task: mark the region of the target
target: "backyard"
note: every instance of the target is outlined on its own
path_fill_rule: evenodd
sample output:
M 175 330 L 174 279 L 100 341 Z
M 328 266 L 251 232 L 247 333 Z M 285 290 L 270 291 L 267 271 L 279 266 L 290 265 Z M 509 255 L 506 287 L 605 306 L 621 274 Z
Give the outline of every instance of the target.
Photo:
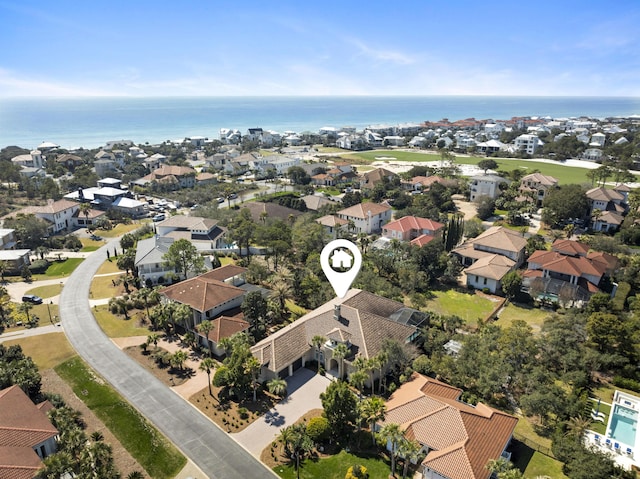
M 475 327 L 477 323 L 487 317 L 496 306 L 496 302 L 489 296 L 484 295 L 475 291 L 464 291 L 451 289 L 444 291 L 432 291 L 433 297 L 427 301 L 426 309 L 444 315 L 455 315 L 460 317 L 464 321 L 466 325 Z

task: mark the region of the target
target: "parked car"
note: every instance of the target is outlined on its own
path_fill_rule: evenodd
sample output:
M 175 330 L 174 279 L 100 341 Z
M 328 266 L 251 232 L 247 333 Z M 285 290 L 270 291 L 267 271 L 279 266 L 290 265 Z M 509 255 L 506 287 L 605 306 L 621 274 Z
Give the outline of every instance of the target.
M 225 200 L 226 199 L 222 197 L 218 197 L 217 200 L 218 203 L 223 203 Z
M 22 301 L 34 304 L 42 304 L 43 302 L 42 298 L 38 296 L 29 294 L 22 296 Z
M 99 241 L 103 238 L 97 235 L 93 234 L 90 237 L 91 239 L 95 241 Z
M 152 219 L 153 222 L 157 222 L 165 220 L 165 214 L 156 214 Z

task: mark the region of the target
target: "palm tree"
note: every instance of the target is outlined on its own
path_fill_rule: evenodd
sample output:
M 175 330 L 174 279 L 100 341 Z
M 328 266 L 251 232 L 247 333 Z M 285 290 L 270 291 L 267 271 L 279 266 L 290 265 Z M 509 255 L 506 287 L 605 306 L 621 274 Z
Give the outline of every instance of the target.
M 368 245 L 372 242 L 368 234 L 363 232 L 364 233 L 359 233 L 357 239 L 361 247 L 363 255 L 366 255 Z
M 368 374 L 363 370 L 356 370 L 350 374 L 349 379 L 350 384 L 355 387 L 358 391 L 358 396 L 360 401 L 362 401 L 362 393 L 366 382 L 368 378 Z
M 417 442 L 404 439 L 401 442 L 400 441 L 398 455 L 403 458 L 403 474 L 402 479 L 406 479 L 410 461 L 411 462 L 416 463 L 421 455 L 422 450 L 422 446 Z
M 567 431 L 565 435 L 570 437 L 574 437 L 577 441 L 581 441 L 586 431 L 590 426 L 593 421 L 589 418 L 584 418 L 579 416 L 570 418 L 567 425 Z
M 257 392 L 258 376 L 261 370 L 261 363 L 254 355 L 248 357 L 244 365 L 244 373 L 250 375 L 252 380 L 253 402 L 256 402 L 257 398 Z
M 384 426 L 379 433 L 380 437 L 386 441 L 388 450 L 390 447 L 391 463 L 391 474 L 395 476 L 396 462 L 396 458 L 398 451 L 398 444 L 405 438 L 399 424 L 389 423 Z
M 286 312 L 286 300 L 292 298 L 292 293 L 290 285 L 286 282 L 282 280 L 278 280 L 271 283 L 271 296 L 278 304 L 281 312 Z
M 143 288 L 138 291 L 139 297 L 143 300 L 145 307 L 147 318 L 150 318 L 149 303 L 153 304 L 157 304 L 160 297 L 159 293 L 156 288 Z
M 19 308 L 20 312 L 25 314 L 26 316 L 26 323 L 30 323 L 31 319 L 29 313 L 33 307 L 33 304 L 26 302 L 24 302 L 20 304 Z
M 85 225 L 88 229 L 88 217 L 91 210 L 92 209 L 90 203 L 82 203 L 78 206 L 80 211 L 85 217 Z
M 373 442 L 375 445 L 375 436 L 374 431 L 376 423 L 384 420 L 386 411 L 386 404 L 382 398 L 376 396 L 366 399 L 362 405 L 361 412 L 365 421 L 369 424 Z
M 286 395 L 287 389 L 287 384 L 285 380 L 280 378 L 274 378 L 267 382 L 267 388 L 270 393 L 282 398 Z
M 319 335 L 316 335 L 312 338 L 311 343 L 316 349 L 316 355 L 318 359 L 318 362 L 320 362 L 320 350 L 322 346 L 326 343 L 327 339 L 323 336 Z M 318 366 L 318 372 L 319 370 L 321 365 L 319 363 Z
M 342 379 L 344 375 L 343 370 L 344 363 L 344 359 L 346 358 L 349 353 L 349 349 L 347 345 L 343 343 L 339 343 L 333 350 L 333 358 L 337 359 L 339 363 L 339 373 L 338 375 L 339 379 Z
M 182 371 L 184 370 L 184 364 L 188 358 L 188 354 L 183 350 L 179 350 L 171 355 L 170 362 L 172 366 Z
M 292 426 L 288 426 L 280 430 L 280 433 L 277 440 L 283 444 L 284 450 L 286 456 L 291 456 L 290 446 L 293 435 L 293 431 Z
M 300 460 L 307 454 L 313 450 L 313 442 L 306 431 L 306 426 L 303 424 L 297 424 L 292 426 L 292 437 L 290 442 L 296 462 L 295 465 L 297 473 L 297 479 L 300 479 Z
M 147 336 L 147 344 L 151 344 L 153 343 L 155 348 L 157 348 L 158 340 L 159 342 L 160 338 L 159 334 L 155 333 L 152 333 Z
M 372 360 L 372 365 L 376 367 L 379 371 L 379 383 L 378 394 L 381 394 L 383 382 L 383 373 L 385 368 L 388 361 L 388 354 L 384 351 L 380 351 Z
M 144 475 L 139 471 L 133 471 L 127 475 L 126 479 L 144 479 Z
M 5 282 L 5 275 L 9 268 L 8 269 L 8 265 L 6 261 L 0 261 L 0 278 L 3 283 Z
M 211 342 L 210 344 L 209 335 L 210 331 L 213 329 L 213 325 L 211 321 L 204 319 L 197 327 L 198 332 L 204 336 L 206 340 L 207 345 L 209 352 L 209 357 L 213 356 L 212 355 Z
M 199 370 L 206 372 L 208 380 L 209 393 L 212 397 L 211 382 L 211 377 L 210 379 L 211 370 L 215 368 L 216 364 L 215 360 L 211 357 L 207 357 L 202 360 L 199 366 Z

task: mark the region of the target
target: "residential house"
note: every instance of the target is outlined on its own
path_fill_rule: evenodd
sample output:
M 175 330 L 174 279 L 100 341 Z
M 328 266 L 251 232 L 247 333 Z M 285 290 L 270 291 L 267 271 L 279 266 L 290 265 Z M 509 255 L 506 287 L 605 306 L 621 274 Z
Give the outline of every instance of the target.
M 601 161 L 603 156 L 603 152 L 601 149 L 597 148 L 587 148 L 582 154 L 582 159 L 588 161 L 596 162 L 600 162 Z
M 41 151 L 37 149 L 33 150 L 28 154 L 19 155 L 11 159 L 12 163 L 24 167 L 29 167 L 33 168 L 40 169 L 44 168 L 45 161 Z
M 348 221 L 344 219 L 338 217 L 334 215 L 326 215 L 314 220 L 318 223 L 323 226 L 327 235 L 336 240 L 342 233 L 346 233 L 348 230 Z
M 433 238 L 440 236 L 444 227 L 443 224 L 433 220 L 414 216 L 406 216 L 396 220 L 392 221 L 383 226 L 382 232 L 382 236 L 390 239 L 394 239 L 405 242 L 410 242 L 422 236 L 429 236 Z M 421 243 L 426 244 L 427 240 L 422 238 Z
M 388 146 L 396 147 L 400 147 L 405 145 L 405 138 L 401 136 L 395 135 L 388 135 L 390 136 L 385 136 L 383 139 L 383 143 Z
M 423 479 L 490 479 L 491 473 L 487 468 L 488 462 L 502 458 L 510 459 L 511 455 L 507 450 L 518 422 L 517 418 L 481 403 L 474 406 L 461 401 L 462 390 L 414 372 L 409 380 L 401 385 L 390 397 L 386 404 L 385 420 L 375 425 L 377 430 L 387 424 L 399 424 L 406 437 L 419 443 L 426 454 L 418 469 L 419 477 Z
M 380 232 L 383 225 L 387 223 L 391 218 L 392 209 L 388 206 L 376 203 L 368 202 L 370 203 L 361 203 L 339 211 L 335 214 L 340 218 L 353 223 L 353 228 L 356 233 L 363 233 L 370 234 Z
M 201 333 L 197 336 L 200 344 L 204 347 L 211 348 L 212 353 L 218 357 L 226 355 L 226 351 L 218 345 L 222 339 L 229 338 L 235 334 L 248 331 L 250 327 L 250 323 L 245 320 L 241 312 L 233 316 L 229 316 L 223 315 L 210 320 L 211 328 L 206 338 Z
M 601 291 L 600 287 L 603 278 L 610 275 L 617 268 L 618 261 L 614 256 L 603 253 L 589 253 L 589 246 L 573 240 L 556 240 L 552 245 L 551 251 L 541 250 L 533 252 L 528 260 L 527 270 L 523 278 L 523 288 L 539 298 L 552 301 L 563 301 L 586 302 L 592 294 Z
M 272 155 L 264 157 L 265 166 L 263 166 L 263 170 L 271 169 L 275 170 L 277 175 L 285 175 L 290 167 L 295 166 L 299 166 L 301 162 L 301 159 L 297 157 L 292 157 L 281 155 Z
M 425 191 L 429 190 L 431 186 L 435 183 L 442 183 L 445 181 L 443 178 L 436 175 L 430 176 L 414 176 L 411 180 L 402 182 L 402 184 L 406 189 L 414 191 Z
M 56 234 L 64 230 L 68 230 L 74 227 L 73 217 L 79 208 L 79 203 L 65 199 L 61 199 L 56 201 L 49 199 L 46 205 L 38 206 L 29 206 L 7 215 L 2 219 L 13 218 L 20 215 L 28 216 L 33 215 L 47 222 L 50 234 Z
M 48 400 L 35 405 L 18 385 L 14 385 L 0 391 L 0 477 L 14 479 L 32 479 L 42 467 L 42 460 L 57 451 L 58 430 L 53 426 L 45 413 L 54 407 Z
M 213 174 L 208 172 L 203 172 L 196 175 L 196 185 L 200 186 L 203 185 L 210 185 L 215 184 L 217 183 L 217 179 L 216 175 Z
M 601 132 L 597 132 L 592 135 L 590 141 L 589 146 L 601 148 L 604 147 L 606 139 L 606 135 L 605 134 Z
M 310 361 L 316 361 L 331 375 L 338 376 L 341 369 L 344 376 L 348 376 L 352 370 L 352 362 L 358 357 L 369 359 L 377 355 L 381 350 L 385 339 L 390 339 L 405 343 L 412 341 L 417 335 L 417 325 L 425 314 L 407 308 L 401 303 L 381 297 L 365 291 L 351 288 L 344 298 L 335 298 L 252 346 L 251 351 L 262 365 L 261 380 L 267 380 L 277 377 L 286 378 Z M 333 356 L 333 352 L 339 343 L 346 345 L 349 351 L 343 362 Z M 312 339 L 317 336 L 324 338 L 325 342 L 319 347 L 312 345 Z
M 168 159 L 164 154 L 156 153 L 142 160 L 142 163 L 151 171 L 161 168 L 167 161 Z
M 470 180 L 470 200 L 475 201 L 484 196 L 495 199 L 501 194 L 500 186 L 502 184 L 509 184 L 508 180 L 498 175 L 485 174 L 471 177 Z
M 587 191 L 586 195 L 590 203 L 591 228 L 597 231 L 614 231 L 619 228 L 623 221 L 628 208 L 627 200 L 629 189 L 626 185 L 618 185 L 613 189 L 609 189 L 602 187 L 593 188 Z
M 138 276 L 144 285 L 148 285 L 163 284 L 171 281 L 172 276 L 176 274 L 175 269 L 169 266 L 165 261 L 164 256 L 175 239 L 171 238 L 154 235 L 153 237 L 139 240 L 136 245 L 136 253 L 134 263 Z
M 499 152 L 502 150 L 506 149 L 506 145 L 498 140 L 492 139 L 485 142 L 480 142 L 476 144 L 476 151 L 488 155 L 494 154 Z
M 25 266 L 31 265 L 30 261 L 31 249 L 11 249 L 9 250 L 0 250 L 0 260 L 7 268 L 6 272 L 12 274 L 19 274 Z
M 187 239 L 202 253 L 225 248 L 226 242 L 224 238 L 227 230 L 218 225 L 218 220 L 194 216 L 187 216 L 178 214 L 171 216 L 155 225 L 157 234 L 162 237 L 170 237 L 175 240 L 182 239 Z
M 544 175 L 540 173 L 532 173 L 521 178 L 519 189 L 524 201 L 528 198 L 535 201 L 537 207 L 542 206 L 544 200 L 552 190 L 558 187 L 558 180 L 551 176 Z
M 162 165 L 159 169 L 153 170 L 151 174 L 141 178 L 150 182 L 155 181 L 167 185 L 172 185 L 173 189 L 190 188 L 195 186 L 196 171 L 192 168 L 183 166 L 169 165 Z
M 523 152 L 527 154 L 532 155 L 544 144 L 537 135 L 531 134 L 522 134 L 515 139 L 514 144 L 517 151 Z
M 487 289 L 492 293 L 500 292 L 502 279 L 509 272 L 514 270 L 522 264 L 524 260 L 526 240 L 521 234 L 500 226 L 490 228 L 477 237 L 467 241 L 452 251 L 456 255 L 460 258 L 465 269 L 466 281 L 467 286 L 479 289 Z
M 92 207 L 105 211 L 113 209 L 131 217 L 135 218 L 143 216 L 147 213 L 144 208 L 146 204 L 132 198 L 129 191 L 109 186 L 93 187 L 72 192 L 64 196 L 64 199 L 71 200 L 75 202 L 77 208 L 79 209 L 79 203 L 90 203 Z M 106 178 L 106 183 L 103 184 L 111 183 L 111 179 Z
M 351 134 L 349 135 L 345 134 L 340 136 L 336 141 L 336 146 L 339 148 L 356 151 L 360 151 L 366 149 L 368 145 L 367 141 L 360 135 Z
M 0 228 L 0 250 L 10 250 L 16 248 L 17 242 L 15 234 L 15 230 L 13 229 Z
M 300 198 L 305 202 L 307 209 L 312 211 L 316 211 L 320 210 L 324 206 L 331 205 L 335 205 L 338 203 L 324 196 L 314 195 L 306 195 Z
M 247 269 L 232 265 L 226 265 L 195 277 L 180 282 L 164 288 L 159 293 L 165 298 L 189 306 L 192 311 L 192 316 L 184 326 L 189 330 L 196 331 L 199 324 L 204 320 L 211 320 L 227 312 L 240 307 L 247 290 L 237 287 L 245 284 L 244 275 Z
M 399 178 L 397 174 L 391 171 L 387 170 L 383 168 L 376 168 L 376 169 L 366 172 L 362 175 L 360 182 L 360 187 L 363 189 L 373 189 L 376 185 L 381 184 L 385 184 L 393 181 Z
M 72 170 L 79 166 L 83 164 L 83 159 L 76 155 L 66 153 L 61 155 L 56 156 L 55 162 L 60 164 L 66 167 L 67 169 Z M 49 161 L 49 159 L 46 160 Z
M 384 141 L 383 137 L 379 134 L 372 131 L 367 128 L 363 133 L 364 139 L 370 148 L 379 148 L 384 146 Z

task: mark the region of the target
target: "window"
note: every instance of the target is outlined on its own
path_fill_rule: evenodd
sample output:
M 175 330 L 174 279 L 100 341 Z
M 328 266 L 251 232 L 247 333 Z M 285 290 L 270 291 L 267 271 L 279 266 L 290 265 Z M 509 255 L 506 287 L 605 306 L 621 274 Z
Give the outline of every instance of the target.
M 487 283 L 487 278 L 484 278 L 483 284 L 486 285 Z

